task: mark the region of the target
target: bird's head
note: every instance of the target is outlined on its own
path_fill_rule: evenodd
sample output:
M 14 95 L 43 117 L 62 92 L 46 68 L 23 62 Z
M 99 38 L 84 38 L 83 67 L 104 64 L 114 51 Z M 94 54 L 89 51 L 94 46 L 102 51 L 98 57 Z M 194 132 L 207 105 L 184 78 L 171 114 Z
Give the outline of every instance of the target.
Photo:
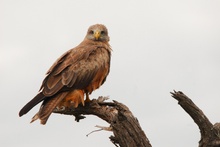
M 90 26 L 87 33 L 86 38 L 90 40 L 97 41 L 103 41 L 108 42 L 109 40 L 108 31 L 106 27 L 104 25 L 100 24 L 96 24 L 91 26 Z

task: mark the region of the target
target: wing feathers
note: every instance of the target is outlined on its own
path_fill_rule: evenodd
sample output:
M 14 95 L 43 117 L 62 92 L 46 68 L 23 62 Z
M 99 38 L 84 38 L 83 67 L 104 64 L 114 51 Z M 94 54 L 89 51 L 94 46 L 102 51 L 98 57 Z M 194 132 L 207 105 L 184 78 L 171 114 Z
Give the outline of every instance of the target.
M 58 65 L 59 66 L 66 58 L 66 56 L 68 56 L 72 49 L 64 53 L 61 57 L 56 60 L 56 61 L 50 68 L 47 72 L 47 74 L 50 74 L 53 70 L 54 72 L 55 67 L 56 69 Z M 56 70 L 55 74 L 59 74 L 60 71 L 61 73 L 62 69 L 58 70 Z
M 39 94 L 38 94 L 29 102 L 20 110 L 19 115 L 20 117 L 28 112 L 36 105 L 40 102 L 45 99 L 45 97 L 41 91 Z
M 46 84 L 44 87 L 42 92 L 44 92 L 42 93 L 48 97 L 52 96 L 58 93 L 61 89 L 62 87 L 64 90 L 64 84 L 63 86 L 61 79 L 60 81 L 53 85 L 53 87 L 48 87 Z
M 85 48 L 85 46 L 77 47 L 68 51 L 55 62 L 48 72 L 48 74 L 42 84 L 41 89 L 46 96 L 51 96 L 55 94 L 59 91 L 64 91 L 61 89 L 68 89 L 68 87 L 72 89 L 77 88 L 85 88 L 91 81 L 93 76 L 96 74 L 97 70 L 96 63 L 98 59 L 97 59 L 93 57 L 91 62 L 90 57 L 95 55 L 96 49 L 97 51 L 97 46 L 95 45 L 91 45 L 90 48 Z M 100 58 L 100 55 L 97 57 Z
M 70 85 L 68 84 L 72 81 L 70 80 L 73 80 L 74 75 L 75 75 L 73 71 L 67 71 L 69 72 L 64 72 L 62 75 L 62 81 L 63 85 Z

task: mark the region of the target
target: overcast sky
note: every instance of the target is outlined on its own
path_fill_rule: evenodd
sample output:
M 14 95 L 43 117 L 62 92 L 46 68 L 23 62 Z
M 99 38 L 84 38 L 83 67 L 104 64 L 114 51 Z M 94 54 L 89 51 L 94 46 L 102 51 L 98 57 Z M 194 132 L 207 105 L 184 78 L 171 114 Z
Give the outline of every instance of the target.
M 110 96 L 110 100 L 116 100 L 127 105 L 139 121 L 153 147 L 196 147 L 200 138 L 199 129 L 189 116 L 169 94 L 173 89 L 182 91 L 192 99 L 205 113 L 212 123 L 220 121 L 220 113 L 219 109 L 220 101 L 219 95 L 220 83 L 220 0 L 214 0 L 141 0 L 137 1 L 125 0 L 118 1 L 90 0 L 15 0 L 0 0 L 0 75 L 1 79 L 0 86 L 1 119 L 0 124 L 0 146 L 8 147 L 17 146 L 28 147 L 51 146 L 55 147 L 66 146 L 95 147 L 100 146 L 111 147 L 115 146 L 107 139 L 113 133 L 103 131 L 94 133 L 86 137 L 89 132 L 96 130 L 95 125 L 108 126 L 106 122 L 94 116 L 90 116 L 78 123 L 74 121 L 74 117 L 56 114 L 52 114 L 47 124 L 43 126 L 37 121 L 32 124 L 29 123 L 32 117 L 38 110 L 39 104 L 27 114 L 19 119 L 18 112 L 23 106 L 36 95 L 47 70 L 60 55 L 79 44 L 83 39 L 89 26 L 98 23 L 102 23 L 109 29 L 110 43 L 113 49 L 110 74 L 102 87 L 94 92 L 91 97 L 96 98 L 100 96 Z

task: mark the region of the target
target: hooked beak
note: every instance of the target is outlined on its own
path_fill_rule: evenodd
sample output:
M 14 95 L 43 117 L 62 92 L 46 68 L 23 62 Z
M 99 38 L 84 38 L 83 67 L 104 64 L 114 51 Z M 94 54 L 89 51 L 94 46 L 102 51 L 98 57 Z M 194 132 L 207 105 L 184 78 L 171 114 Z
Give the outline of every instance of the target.
M 95 39 L 95 40 L 99 40 L 100 36 L 100 31 L 95 31 L 94 35 Z

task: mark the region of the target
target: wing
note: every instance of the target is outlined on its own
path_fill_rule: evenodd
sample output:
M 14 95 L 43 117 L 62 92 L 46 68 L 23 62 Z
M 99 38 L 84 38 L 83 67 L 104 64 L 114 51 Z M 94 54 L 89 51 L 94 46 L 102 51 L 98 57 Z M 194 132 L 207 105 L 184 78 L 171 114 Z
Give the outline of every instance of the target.
M 19 115 L 20 117 L 25 114 L 29 111 L 36 105 L 45 99 L 45 97 L 41 91 L 40 93 L 39 93 L 30 101 L 19 111 Z
M 41 89 L 44 95 L 47 97 L 54 95 L 60 92 L 68 91 L 72 89 L 82 89 L 89 85 L 89 84 L 93 79 L 99 70 L 103 68 L 106 64 L 110 65 L 110 53 L 109 49 L 105 46 L 103 46 L 88 44 L 90 45 L 80 45 L 76 48 L 72 49 L 67 52 L 57 60 L 47 73 L 47 77 L 45 79 L 42 84 Z

